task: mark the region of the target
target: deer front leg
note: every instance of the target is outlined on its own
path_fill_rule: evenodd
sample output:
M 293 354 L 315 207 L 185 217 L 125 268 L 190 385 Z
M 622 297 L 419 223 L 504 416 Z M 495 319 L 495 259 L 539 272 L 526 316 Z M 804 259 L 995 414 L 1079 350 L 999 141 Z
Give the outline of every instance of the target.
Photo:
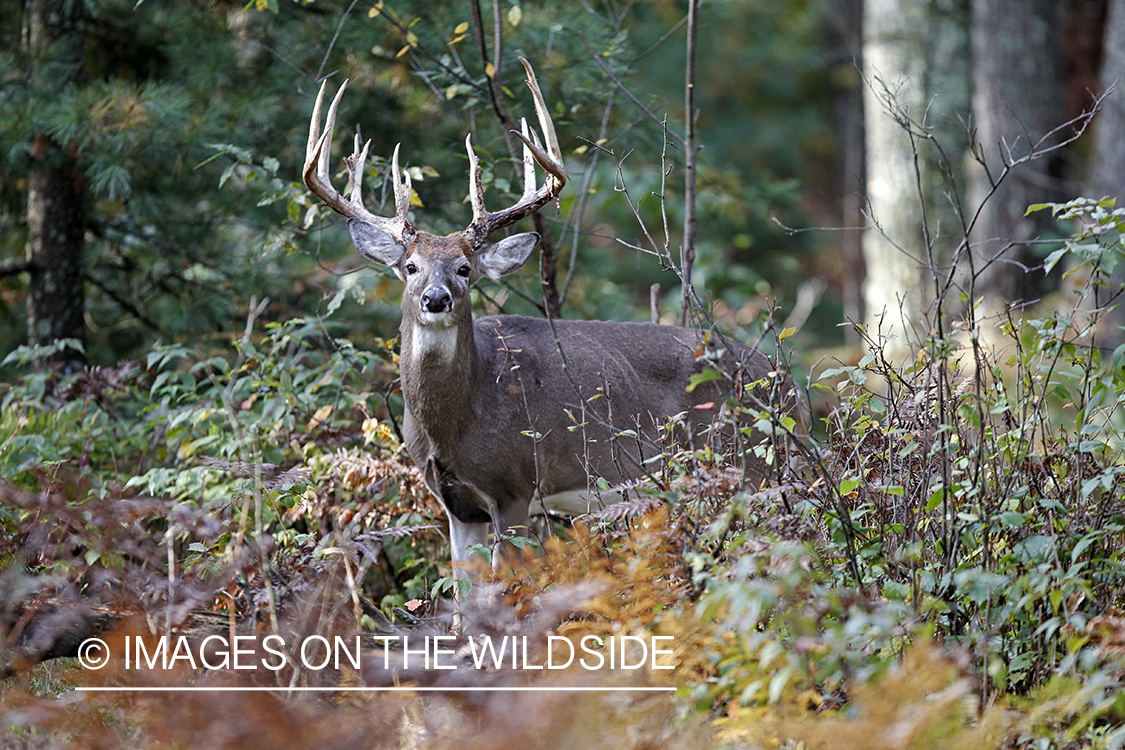
M 477 578 L 471 574 L 472 564 L 470 560 L 473 553 L 468 548 L 474 545 L 487 545 L 490 523 L 468 523 L 460 521 L 453 515 L 449 513 L 450 542 L 452 563 L 455 577 L 472 579 Z
M 469 547 L 476 544 L 487 544 L 492 515 L 482 507 L 487 505 L 475 490 L 461 481 L 432 455 L 426 462 L 424 476 L 427 486 L 444 508 L 449 521 L 451 557 L 455 577 L 472 580 Z

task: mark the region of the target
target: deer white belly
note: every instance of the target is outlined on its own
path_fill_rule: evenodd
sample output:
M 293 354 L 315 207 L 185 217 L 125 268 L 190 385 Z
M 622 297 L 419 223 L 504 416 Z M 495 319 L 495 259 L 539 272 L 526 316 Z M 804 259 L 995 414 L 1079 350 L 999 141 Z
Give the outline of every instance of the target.
M 545 511 L 571 516 L 577 516 L 601 510 L 614 503 L 619 502 L 622 498 L 619 493 L 609 492 L 597 493 L 585 490 L 573 490 L 549 495 L 542 498 L 537 497 L 530 508 L 532 513 Z

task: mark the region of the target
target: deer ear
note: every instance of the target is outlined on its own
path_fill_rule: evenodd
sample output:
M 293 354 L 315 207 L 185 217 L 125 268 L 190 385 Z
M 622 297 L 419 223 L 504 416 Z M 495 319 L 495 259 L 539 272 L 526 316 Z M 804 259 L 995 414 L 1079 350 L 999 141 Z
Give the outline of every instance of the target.
M 540 238 L 538 234 L 533 232 L 512 235 L 492 245 L 479 249 L 476 254 L 479 259 L 483 273 L 495 280 L 520 268 L 527 260 Z
M 360 219 L 351 218 L 347 222 L 353 243 L 359 252 L 368 259 L 378 264 L 395 268 L 405 251 L 405 247 L 397 241 L 391 233 L 379 227 Z

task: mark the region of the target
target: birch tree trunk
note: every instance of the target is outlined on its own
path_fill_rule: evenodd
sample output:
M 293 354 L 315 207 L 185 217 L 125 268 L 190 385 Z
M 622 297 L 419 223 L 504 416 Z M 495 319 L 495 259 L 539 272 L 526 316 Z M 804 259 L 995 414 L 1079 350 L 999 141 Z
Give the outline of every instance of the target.
M 923 0 L 866 0 L 864 11 L 864 71 L 868 84 L 864 93 L 867 190 L 869 219 L 878 229 L 864 233 L 863 250 L 867 274 L 864 286 L 865 317 L 868 328 L 874 331 L 884 319 L 883 331 L 891 330 L 896 340 L 902 342 L 905 328 L 917 321 L 921 311 L 910 301 L 910 293 L 921 281 L 919 259 L 924 256 L 921 206 L 915 187 L 912 144 L 908 135 L 885 110 L 890 102 L 917 116 L 924 108 L 923 75 L 924 47 L 921 33 L 928 3 Z
M 966 140 L 959 127 L 969 107 L 968 9 L 966 0 L 865 0 L 864 12 L 865 129 L 867 196 L 871 229 L 862 240 L 867 273 L 864 289 L 865 321 L 871 332 L 878 326 L 890 337 L 886 349 L 895 357 L 909 353 L 910 344 L 926 337 L 933 326 L 934 276 L 949 270 L 943 267 L 958 236 L 959 220 L 947 196 L 960 181 L 960 158 Z M 933 137 L 951 157 L 944 160 L 925 135 Z M 913 137 L 903 125 L 908 119 L 915 133 Z

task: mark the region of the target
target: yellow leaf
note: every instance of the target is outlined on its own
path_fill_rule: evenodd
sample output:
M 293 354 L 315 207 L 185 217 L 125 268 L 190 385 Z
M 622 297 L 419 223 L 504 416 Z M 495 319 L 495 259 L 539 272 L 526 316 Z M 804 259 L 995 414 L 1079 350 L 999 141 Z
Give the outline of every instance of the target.
M 449 86 L 445 93 L 446 98 L 451 100 L 451 99 L 455 98 L 458 89 L 456 84 Z
M 421 200 L 417 192 L 411 189 L 410 206 L 420 208 L 425 207 Z
M 790 327 L 784 329 L 779 336 L 779 341 L 783 341 L 795 334 L 797 329 L 794 327 Z
M 368 10 L 368 18 L 374 18 L 380 15 L 383 6 L 383 2 L 379 2 Z
M 325 424 L 333 409 L 332 405 L 324 405 L 318 409 L 308 423 L 306 429 L 311 431 Z
M 450 45 L 455 45 L 459 43 L 465 39 L 466 35 L 462 34 L 457 36 L 450 41 Z
M 514 27 L 518 26 L 522 19 L 522 11 L 519 5 L 513 5 L 507 15 L 507 19 L 510 25 Z
M 465 34 L 468 30 L 470 25 L 468 22 L 461 22 L 454 30 L 454 35 L 461 35 Z
M 491 79 L 495 77 L 495 66 L 490 62 L 486 64 L 485 69 L 486 76 Z
M 398 51 L 395 58 L 399 58 L 406 54 L 411 48 L 409 44 Z

